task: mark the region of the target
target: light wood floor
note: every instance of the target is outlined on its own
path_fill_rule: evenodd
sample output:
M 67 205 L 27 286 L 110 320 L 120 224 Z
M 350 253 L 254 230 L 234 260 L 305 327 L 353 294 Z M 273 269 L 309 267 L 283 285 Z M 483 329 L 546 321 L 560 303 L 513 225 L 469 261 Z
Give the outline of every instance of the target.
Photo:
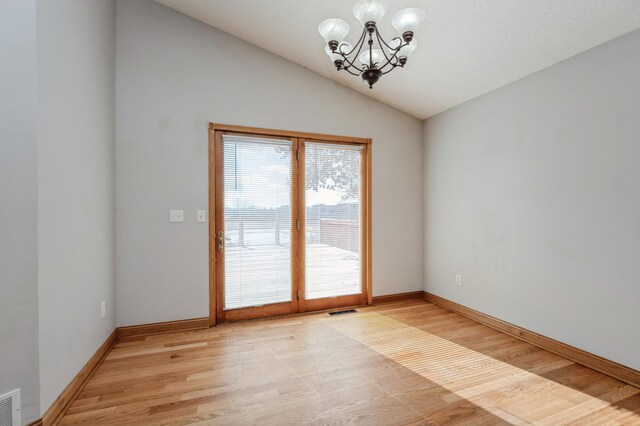
M 357 314 L 329 317 L 327 313 L 222 325 L 213 329 L 125 339 L 119 342 L 69 410 L 61 424 L 84 424 L 173 425 L 181 424 L 222 425 L 372 424 L 383 425 L 462 424 L 595 424 L 640 424 L 640 390 L 423 301 L 415 300 L 358 309 Z

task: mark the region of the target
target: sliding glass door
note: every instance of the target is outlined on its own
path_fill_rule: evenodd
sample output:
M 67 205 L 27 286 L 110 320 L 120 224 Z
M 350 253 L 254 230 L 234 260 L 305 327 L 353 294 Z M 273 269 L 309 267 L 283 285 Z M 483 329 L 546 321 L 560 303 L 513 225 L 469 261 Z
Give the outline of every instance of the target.
M 364 147 L 360 145 L 304 141 L 304 240 L 303 244 L 304 272 L 302 283 L 304 290 L 304 299 L 301 303 L 303 310 L 325 309 L 338 306 L 363 304 L 367 301 L 364 296 L 362 252 L 363 248 L 363 198 L 362 194 L 364 161 L 363 152 Z
M 297 312 L 363 304 L 367 303 L 367 211 L 366 144 L 326 142 L 301 138 L 231 132 L 216 132 L 213 139 L 215 172 L 211 179 L 215 188 L 212 201 L 215 205 L 210 243 L 215 264 L 215 308 L 218 322 L 281 315 Z
M 297 224 L 293 222 L 294 157 L 297 141 L 290 139 L 280 139 L 229 134 L 223 134 L 218 149 L 221 160 L 221 177 L 218 187 L 219 194 L 217 247 L 218 253 L 218 276 L 222 284 L 220 288 L 221 309 L 218 315 L 228 319 L 239 319 L 291 313 L 297 311 L 297 292 L 294 296 L 294 236 L 297 232 Z

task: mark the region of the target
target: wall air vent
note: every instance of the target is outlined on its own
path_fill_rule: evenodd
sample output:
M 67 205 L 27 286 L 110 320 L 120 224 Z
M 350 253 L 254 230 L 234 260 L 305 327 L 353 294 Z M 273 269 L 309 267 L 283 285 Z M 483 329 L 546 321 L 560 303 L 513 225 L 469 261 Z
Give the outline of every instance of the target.
M 0 396 L 0 426 L 21 426 L 20 409 L 20 389 L 18 389 Z

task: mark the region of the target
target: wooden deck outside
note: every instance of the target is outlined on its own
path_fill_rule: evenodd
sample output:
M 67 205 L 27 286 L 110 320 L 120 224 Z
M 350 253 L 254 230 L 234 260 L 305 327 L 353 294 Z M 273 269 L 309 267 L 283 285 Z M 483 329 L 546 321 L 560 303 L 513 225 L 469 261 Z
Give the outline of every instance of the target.
M 226 306 L 254 306 L 256 300 L 267 300 L 271 303 L 291 300 L 291 287 L 290 272 L 291 260 L 289 246 L 263 245 L 247 247 L 231 247 L 225 253 L 225 265 L 228 278 L 225 284 L 227 301 Z M 361 273 L 360 254 L 327 244 L 315 243 L 307 245 L 307 299 L 337 296 L 361 293 Z

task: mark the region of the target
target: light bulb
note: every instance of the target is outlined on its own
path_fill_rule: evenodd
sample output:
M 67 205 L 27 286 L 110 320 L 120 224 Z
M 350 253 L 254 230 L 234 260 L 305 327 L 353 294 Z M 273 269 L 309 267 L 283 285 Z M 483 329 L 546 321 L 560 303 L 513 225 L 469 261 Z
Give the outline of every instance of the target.
M 368 49 L 361 53 L 358 58 L 360 62 L 368 66 L 369 66 L 372 61 L 375 66 L 376 62 L 378 67 L 382 63 L 385 58 L 384 53 L 379 49 L 372 49 L 371 54 Z M 370 56 L 374 59 L 370 61 Z
M 425 18 L 425 12 L 416 8 L 409 8 L 398 11 L 392 18 L 391 22 L 393 26 L 406 41 L 410 41 L 413 35 L 417 30 L 422 22 Z M 404 35 L 410 33 L 409 37 Z
M 328 43 L 332 41 L 335 41 L 339 43 L 345 38 L 349 31 L 349 25 L 344 21 L 340 19 L 336 18 L 331 18 L 324 21 L 319 25 L 318 30 L 320 34 L 325 40 Z
M 379 22 L 382 17 L 384 16 L 388 9 L 388 5 L 386 0 L 360 0 L 353 6 L 353 13 L 363 26 L 368 22 Z

